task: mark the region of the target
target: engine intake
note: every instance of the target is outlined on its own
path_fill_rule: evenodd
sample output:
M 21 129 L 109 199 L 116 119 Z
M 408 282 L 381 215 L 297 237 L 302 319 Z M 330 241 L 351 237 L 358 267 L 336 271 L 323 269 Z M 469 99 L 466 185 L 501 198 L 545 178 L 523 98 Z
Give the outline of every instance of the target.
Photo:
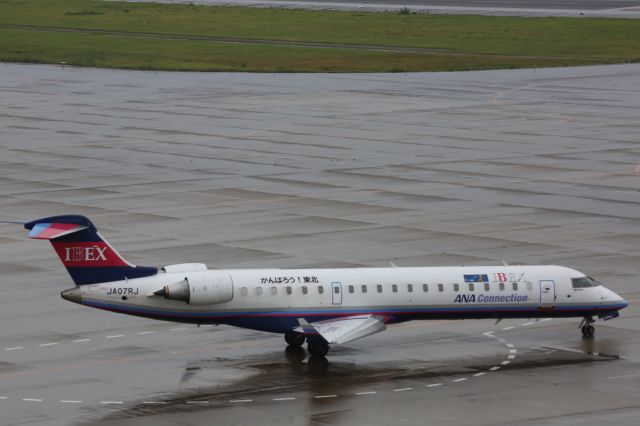
M 188 304 L 199 305 L 224 303 L 233 299 L 233 283 L 230 275 L 226 274 L 216 274 L 209 272 L 205 273 L 194 273 L 187 276 L 180 282 L 168 285 L 153 294 L 171 300 L 183 301 Z

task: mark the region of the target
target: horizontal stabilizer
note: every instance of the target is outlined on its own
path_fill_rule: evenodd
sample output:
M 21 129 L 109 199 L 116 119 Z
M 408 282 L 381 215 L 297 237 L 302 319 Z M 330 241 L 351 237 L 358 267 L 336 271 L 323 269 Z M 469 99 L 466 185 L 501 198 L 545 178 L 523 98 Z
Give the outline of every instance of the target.
M 307 335 L 313 335 L 318 334 L 330 344 L 340 344 L 349 342 L 385 330 L 386 326 L 382 317 L 371 315 L 363 315 L 359 316 L 351 316 L 317 322 L 310 324 L 303 318 L 298 319 L 300 326 L 295 329 Z
M 88 226 L 69 223 L 38 223 L 33 226 L 27 237 L 34 239 L 42 239 L 49 240 L 57 238 L 77 232 L 88 228 Z

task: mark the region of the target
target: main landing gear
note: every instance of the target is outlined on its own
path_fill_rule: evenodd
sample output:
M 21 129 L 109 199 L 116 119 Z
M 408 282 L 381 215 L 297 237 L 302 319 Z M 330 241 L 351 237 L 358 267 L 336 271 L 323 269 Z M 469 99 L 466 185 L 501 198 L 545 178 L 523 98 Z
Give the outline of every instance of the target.
M 592 324 L 596 321 L 591 317 L 585 317 L 581 323 L 580 322 L 579 328 L 581 328 L 581 330 L 583 337 L 588 338 L 594 337 L 595 332 L 595 328 Z
M 310 354 L 314 356 L 323 357 L 328 353 L 329 347 L 328 343 L 320 342 L 308 342 L 307 349 Z M 293 347 L 301 347 L 305 343 L 306 339 L 303 333 L 292 331 L 285 334 L 285 339 L 286 343 Z
M 287 344 L 292 345 L 290 346 L 300 347 L 304 344 L 306 339 L 305 338 L 304 334 L 299 332 L 292 331 L 287 333 L 286 333 L 284 337 Z

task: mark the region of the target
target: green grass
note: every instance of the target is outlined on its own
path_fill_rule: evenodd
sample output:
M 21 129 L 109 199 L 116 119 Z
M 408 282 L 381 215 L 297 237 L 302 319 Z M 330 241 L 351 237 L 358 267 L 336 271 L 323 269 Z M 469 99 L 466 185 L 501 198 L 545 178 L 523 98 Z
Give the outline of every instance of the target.
M 73 65 L 142 69 L 221 71 L 226 70 L 259 71 L 295 71 L 306 72 L 458 70 L 556 66 L 640 61 L 640 21 L 628 19 L 534 18 L 437 15 L 316 11 L 114 2 L 91 0 L 0 0 L 0 60 L 45 63 L 65 62 Z M 282 44 L 292 42 L 309 43 L 304 46 Z

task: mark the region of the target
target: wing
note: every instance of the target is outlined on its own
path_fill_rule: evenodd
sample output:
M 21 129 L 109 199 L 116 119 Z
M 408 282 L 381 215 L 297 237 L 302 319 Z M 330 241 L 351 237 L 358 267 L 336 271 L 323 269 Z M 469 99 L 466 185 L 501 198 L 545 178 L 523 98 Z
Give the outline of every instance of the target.
M 298 319 L 300 326 L 296 328 L 296 331 L 303 332 L 306 336 L 319 335 L 330 344 L 340 344 L 352 341 L 385 330 L 386 326 L 382 317 L 371 315 L 362 315 L 360 316 L 351 316 L 316 322 L 310 324 L 303 318 Z

